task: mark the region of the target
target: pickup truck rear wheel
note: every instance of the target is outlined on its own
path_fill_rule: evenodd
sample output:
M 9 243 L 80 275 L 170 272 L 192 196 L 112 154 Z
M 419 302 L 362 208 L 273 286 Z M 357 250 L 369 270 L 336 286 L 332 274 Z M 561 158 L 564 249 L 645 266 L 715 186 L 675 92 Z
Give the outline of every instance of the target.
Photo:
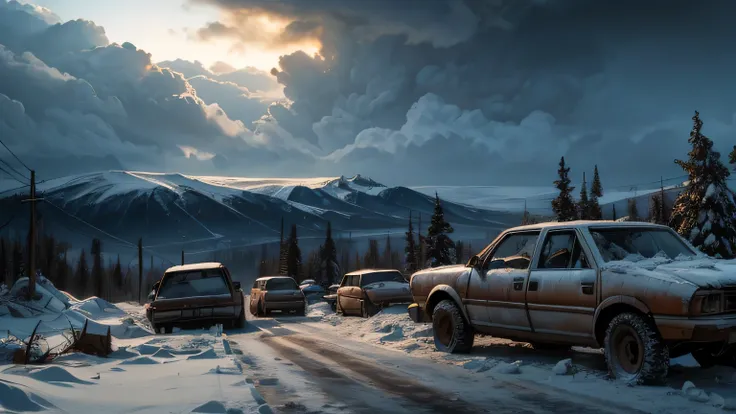
M 470 351 L 473 345 L 474 339 L 474 333 L 472 328 L 464 318 L 460 310 L 453 300 L 442 300 L 435 306 L 432 317 L 433 321 L 434 342 L 436 347 L 439 351 L 451 353 L 466 353 Z
M 617 379 L 636 384 L 656 384 L 663 383 L 666 379 L 669 367 L 669 354 L 668 349 L 661 339 L 655 327 L 642 316 L 634 313 L 622 313 L 613 318 L 608 327 L 604 342 L 605 348 L 604 352 L 610 376 Z

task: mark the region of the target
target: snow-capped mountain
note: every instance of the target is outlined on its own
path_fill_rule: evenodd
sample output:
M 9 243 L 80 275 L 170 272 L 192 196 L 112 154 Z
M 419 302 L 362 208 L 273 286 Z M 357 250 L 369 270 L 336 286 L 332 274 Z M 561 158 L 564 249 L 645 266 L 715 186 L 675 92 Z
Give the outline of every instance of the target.
M 40 223 L 60 238 L 70 234 L 91 237 L 104 237 L 110 235 L 130 242 L 144 237 L 148 246 L 199 241 L 205 243 L 258 242 L 278 240 L 282 217 L 288 233 L 291 224 L 297 224 L 300 237 L 323 237 L 327 222 L 331 222 L 336 237 L 344 237 L 349 232 L 355 235 L 404 231 L 411 211 L 416 222 L 420 215 L 425 232 L 434 206 L 434 198 L 402 186 L 389 188 L 366 177 L 325 177 L 300 179 L 221 177 L 122 171 L 106 171 L 56 179 L 40 183 L 36 190 L 47 202 L 38 204 Z M 445 201 L 443 205 L 446 219 L 460 231 L 471 229 L 485 233 L 497 231 L 518 223 L 518 215 L 490 211 Z M 0 210 L 16 218 L 12 224 L 19 230 L 26 229 L 27 205 L 18 203 L 28 188 L 4 193 L 0 182 Z

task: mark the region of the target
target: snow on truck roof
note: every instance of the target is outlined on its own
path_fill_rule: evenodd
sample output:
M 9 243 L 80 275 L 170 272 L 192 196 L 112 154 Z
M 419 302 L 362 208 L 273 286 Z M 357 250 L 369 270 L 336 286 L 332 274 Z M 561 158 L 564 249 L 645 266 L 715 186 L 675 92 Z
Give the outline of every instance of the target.
M 394 269 L 374 269 L 368 268 L 370 269 L 362 269 L 358 270 L 345 274 L 346 276 L 351 275 L 359 275 L 369 273 L 391 272 L 399 272 L 398 270 Z
M 534 230 L 539 230 L 551 228 L 577 228 L 600 227 L 620 227 L 624 228 L 629 227 L 642 227 L 661 228 L 670 229 L 667 226 L 646 222 L 627 221 L 623 222 L 606 220 L 576 220 L 578 221 L 558 222 L 549 222 L 520 226 L 514 227 L 505 231 Z
M 275 279 L 290 279 L 295 280 L 294 278 L 290 276 L 277 275 L 275 276 L 268 276 L 260 277 L 255 281 L 259 281 Z
M 221 263 L 217 262 L 204 262 L 202 263 L 197 263 L 182 265 L 178 265 L 168 268 L 164 273 L 169 273 L 183 271 L 206 270 L 211 269 L 215 269 L 219 268 L 224 267 Z

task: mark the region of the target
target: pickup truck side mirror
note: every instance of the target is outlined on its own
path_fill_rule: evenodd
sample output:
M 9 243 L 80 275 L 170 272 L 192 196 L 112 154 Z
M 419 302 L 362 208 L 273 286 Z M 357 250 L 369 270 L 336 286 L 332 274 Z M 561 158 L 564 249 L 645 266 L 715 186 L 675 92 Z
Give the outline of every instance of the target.
M 233 285 L 234 290 L 241 290 L 241 283 L 237 281 L 235 281 L 234 280 Z
M 157 291 L 160 285 L 160 281 L 156 281 L 153 285 L 152 287 L 152 291 Z
M 156 292 L 157 291 L 153 290 L 148 294 L 147 299 L 149 301 L 153 301 L 155 298 Z

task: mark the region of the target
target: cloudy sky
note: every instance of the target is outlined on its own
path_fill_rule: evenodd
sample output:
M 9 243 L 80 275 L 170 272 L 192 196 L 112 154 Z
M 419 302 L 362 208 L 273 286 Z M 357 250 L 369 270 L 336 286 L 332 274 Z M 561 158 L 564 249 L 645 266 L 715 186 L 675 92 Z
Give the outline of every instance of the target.
M 724 153 L 736 143 L 736 65 L 734 1 L 713 0 L 700 4 L 684 0 L 225 0 L 38 0 L 33 3 L 0 0 L 0 137 L 42 175 L 51 176 L 114 168 L 206 174 L 289 177 L 362 174 L 393 185 L 545 185 L 553 181 L 559 157 L 564 155 L 577 178 L 597 164 L 605 180 L 612 185 L 644 182 L 683 174 L 672 160 L 686 156 L 692 111 L 699 110 L 705 123 L 704 131 Z

